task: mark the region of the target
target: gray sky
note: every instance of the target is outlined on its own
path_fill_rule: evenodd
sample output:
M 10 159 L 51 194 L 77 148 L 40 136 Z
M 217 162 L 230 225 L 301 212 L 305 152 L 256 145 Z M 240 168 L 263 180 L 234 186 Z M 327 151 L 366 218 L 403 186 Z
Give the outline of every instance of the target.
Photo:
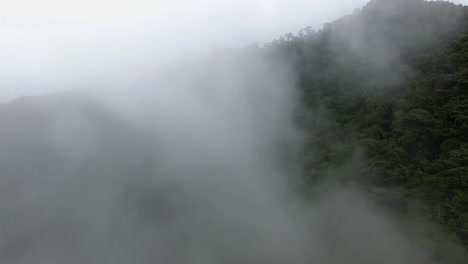
M 48 0 L 0 0 L 0 102 L 19 96 L 41 93 L 67 88 L 80 88 L 75 86 L 90 86 L 94 76 L 104 76 L 95 73 L 106 72 L 107 76 L 111 75 L 116 65 L 138 64 L 141 68 L 152 59 L 162 62 L 172 58 L 190 53 L 194 50 L 206 51 L 225 46 L 240 46 L 254 42 L 267 42 L 288 32 L 296 32 L 301 28 L 308 25 L 318 28 L 324 23 L 334 20 L 365 4 L 368 0 L 188 0 L 181 1 L 167 0 L 82 0 L 78 1 Z M 468 0 L 457 2 L 467 4 Z

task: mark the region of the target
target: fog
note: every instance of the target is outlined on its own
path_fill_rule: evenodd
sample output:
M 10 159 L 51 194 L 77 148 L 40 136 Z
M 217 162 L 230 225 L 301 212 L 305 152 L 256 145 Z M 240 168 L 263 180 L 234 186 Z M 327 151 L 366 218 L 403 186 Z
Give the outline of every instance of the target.
M 1 45 L 0 54 L 0 100 L 7 101 L 19 96 L 41 93 L 64 89 L 71 86 L 97 86 L 92 82 L 103 80 L 102 74 L 116 75 L 115 70 L 109 68 L 119 66 L 126 72 L 144 63 L 144 68 L 167 59 L 172 60 L 174 56 L 183 57 L 228 47 L 241 47 L 253 42 L 265 43 L 287 32 L 296 32 L 307 24 L 319 28 L 324 23 L 350 12 L 356 7 L 364 4 L 366 0 L 346 1 L 314 1 L 296 0 L 292 1 L 276 0 L 271 1 L 255 0 L 232 1 L 228 0 L 216 1 L 206 0 L 170 1 L 111 1 L 107 0 L 91 1 L 24 1 L 5 1 L 0 6 L 0 41 Z
M 99 86 L 98 82 L 116 75 L 114 67 L 119 67 L 125 73 L 139 65 L 144 69 L 173 60 L 174 56 L 183 57 L 228 47 L 240 47 L 254 42 L 263 43 L 268 42 L 288 32 L 296 33 L 302 28 L 309 25 L 316 29 L 320 29 L 324 23 L 332 21 L 364 5 L 366 0 L 343 1 L 339 0 L 326 1 L 312 0 L 244 0 L 238 1 L 222 0 L 148 1 L 139 0 L 133 1 L 122 0 L 118 1 L 102 0 L 94 1 L 22 0 L 20 1 L 1 1 L 0 6 L 0 100 L 4 102 L 22 96 L 45 93 L 58 90 L 68 89 L 72 86 L 89 88 Z M 467 3 L 465 0 L 456 3 Z
M 429 247 L 401 229 L 399 219 L 372 204 L 359 189 L 330 182 L 315 187 L 314 199 L 307 199 L 299 190 L 302 183 L 296 159 L 306 134 L 295 123 L 294 117 L 298 107 L 297 83 L 289 61 L 268 50 L 238 50 L 251 42 L 266 42 L 286 32 L 296 31 L 309 24 L 319 28 L 321 24 L 351 11 L 367 1 L 185 1 L 181 3 L 149 3 L 142 1 L 85 1 L 78 5 L 65 6 L 59 1 L 21 1 L 6 5 L 0 29 L 0 73 L 1 99 L 12 102 L 1 106 L 0 145 L 0 263 L 204 263 L 431 263 L 433 257 Z M 19 95 L 47 95 L 16 99 Z
M 228 56 L 196 71 L 191 67 L 165 72 L 165 77 L 135 84 L 134 89 L 120 89 L 111 96 L 108 91 L 97 93 L 61 93 L 40 98 L 27 98 L 15 101 L 2 111 L 2 125 L 0 131 L 2 186 L 0 194 L 0 259 L 6 263 L 308 263 L 429 263 L 431 253 L 399 228 L 394 218 L 370 203 L 359 191 L 332 183 L 318 187 L 315 200 L 307 199 L 298 193 L 299 176 L 294 165 L 287 156 L 294 157 L 304 135 L 295 127 L 292 116 L 295 108 L 294 80 L 285 65 L 274 69 L 260 57 L 249 55 L 248 57 Z

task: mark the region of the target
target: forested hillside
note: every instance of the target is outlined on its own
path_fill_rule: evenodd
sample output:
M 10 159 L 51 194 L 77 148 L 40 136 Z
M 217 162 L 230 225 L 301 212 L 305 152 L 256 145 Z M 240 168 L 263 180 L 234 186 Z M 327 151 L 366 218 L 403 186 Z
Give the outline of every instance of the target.
M 0 107 L 0 263 L 206 263 L 258 263 L 391 264 L 400 263 L 465 264 L 468 243 L 468 7 L 440 1 L 408 0 L 372 0 L 364 7 L 317 30 L 307 27 L 295 34 L 289 33 L 261 48 L 255 45 L 240 49 L 219 51 L 213 57 L 175 61 L 154 70 L 150 55 L 137 67 L 128 61 L 138 74 L 115 70 L 114 65 L 95 64 L 83 54 L 83 65 L 97 77 L 96 89 L 61 92 L 42 96 L 18 98 Z M 81 72 L 77 70 L 65 89 L 80 88 Z M 184 44 L 198 54 L 196 45 L 189 46 L 184 35 Z M 133 48 L 125 56 L 136 56 Z
M 302 127 L 309 131 L 308 144 L 303 156 L 305 178 L 311 185 L 331 177 L 340 181 L 359 183 L 369 187 L 370 195 L 395 211 L 411 217 L 417 223 L 436 222 L 468 246 L 468 25 L 468 7 L 440 1 L 428 2 L 421 0 L 373 0 L 361 9 L 356 9 L 354 13 L 324 26 L 322 30 L 315 31 L 308 27 L 300 31 L 297 36 L 290 33 L 265 46 L 282 54 L 295 63 L 304 107 L 298 116 Z M 419 201 L 428 206 L 417 205 L 413 201 Z

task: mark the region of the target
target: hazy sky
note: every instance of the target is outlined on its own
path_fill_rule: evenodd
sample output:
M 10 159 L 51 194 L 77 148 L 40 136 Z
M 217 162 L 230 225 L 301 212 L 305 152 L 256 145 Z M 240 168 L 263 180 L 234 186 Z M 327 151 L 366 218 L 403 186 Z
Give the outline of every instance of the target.
M 318 28 L 324 23 L 334 20 L 358 7 L 362 6 L 369 0 L 177 0 L 82 0 L 78 1 L 48 0 L 0 0 L 0 102 L 22 95 L 35 94 L 59 89 L 70 88 L 79 80 L 90 78 L 83 72 L 112 71 L 109 65 L 127 64 L 128 60 L 138 61 L 132 58 L 156 58 L 177 56 L 198 49 L 202 51 L 224 46 L 240 46 L 254 42 L 266 42 L 289 32 L 296 32 L 301 28 L 308 25 Z M 467 4 L 468 0 L 460 0 L 456 2 Z

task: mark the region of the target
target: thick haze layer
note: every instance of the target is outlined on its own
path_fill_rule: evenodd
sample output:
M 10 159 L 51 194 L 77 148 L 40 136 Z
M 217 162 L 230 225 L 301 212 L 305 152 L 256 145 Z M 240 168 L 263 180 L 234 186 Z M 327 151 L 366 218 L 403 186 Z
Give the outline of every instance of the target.
M 286 63 L 274 64 L 270 55 L 255 53 L 232 53 L 194 65 L 185 61 L 163 71 L 162 77 L 144 76 L 144 80 L 115 90 L 101 90 L 92 97 L 78 93 L 62 94 L 17 100 L 2 109 L 0 132 L 0 166 L 2 170 L 0 200 L 0 259 L 6 263 L 123 263 L 217 264 L 222 263 L 328 263 L 333 264 L 366 263 L 430 263 L 431 254 L 399 229 L 393 220 L 354 192 L 334 186 L 324 187 L 313 202 L 304 201 L 294 190 L 296 171 L 290 161 L 301 141 L 301 132 L 294 126 L 295 82 Z
M 352 11 L 355 7 L 362 6 L 367 0 L 342 1 L 338 0 L 329 1 L 281 0 L 215 0 L 161 1 L 113 1 L 107 0 L 87 1 L 58 1 L 54 0 L 36 1 L 23 0 L 0 3 L 0 100 L 5 101 L 18 96 L 42 93 L 62 89 L 100 86 L 102 80 L 111 81 L 117 66 L 124 75 L 138 67 L 146 68 L 180 57 L 191 56 L 219 48 L 243 46 L 252 42 L 267 42 L 289 31 L 295 32 L 309 24 L 319 28 L 324 23 Z
M 2 96 L 6 101 L 19 95 L 66 89 L 78 89 L 82 92 L 57 94 L 36 98 L 23 98 L 1 106 L 0 130 L 0 262 L 28 264 L 71 263 L 156 263 L 171 264 L 266 263 L 270 264 L 295 263 L 355 264 L 431 263 L 432 254 L 410 235 L 402 232 L 394 220 L 353 191 L 335 186 L 324 186 L 313 201 L 305 201 L 296 191 L 297 172 L 294 159 L 303 139 L 303 132 L 295 126 L 294 115 L 297 107 L 296 80 L 287 61 L 268 51 L 225 49 L 253 41 L 262 41 L 309 24 L 319 24 L 361 5 L 366 1 L 186 1 L 182 3 L 148 4 L 138 0 L 127 9 L 123 1 L 86 1 L 66 7 L 61 1 L 18 1 L 31 5 L 24 9 L 12 3 L 5 8 L 0 37 L 0 81 Z M 105 15 L 100 12 L 110 7 L 113 11 Z
M 135 63 L 147 69 L 149 64 L 171 60 L 176 56 L 183 57 L 193 53 L 195 46 L 198 53 L 222 47 L 237 47 L 253 42 L 267 42 L 287 32 L 295 32 L 308 25 L 318 28 L 324 23 L 335 19 L 366 3 L 366 0 L 343 1 L 339 0 L 235 0 L 137 1 L 122 0 L 118 1 L 102 0 L 67 1 L 51 0 L 38 1 L 30 0 L 0 2 L 0 101 L 7 101 L 20 96 L 45 93 L 65 89 L 99 86 L 103 79 L 109 80 L 109 75 L 114 75 L 115 67 L 120 67 L 123 73 L 135 68 Z M 458 3 L 467 3 L 463 0 Z

